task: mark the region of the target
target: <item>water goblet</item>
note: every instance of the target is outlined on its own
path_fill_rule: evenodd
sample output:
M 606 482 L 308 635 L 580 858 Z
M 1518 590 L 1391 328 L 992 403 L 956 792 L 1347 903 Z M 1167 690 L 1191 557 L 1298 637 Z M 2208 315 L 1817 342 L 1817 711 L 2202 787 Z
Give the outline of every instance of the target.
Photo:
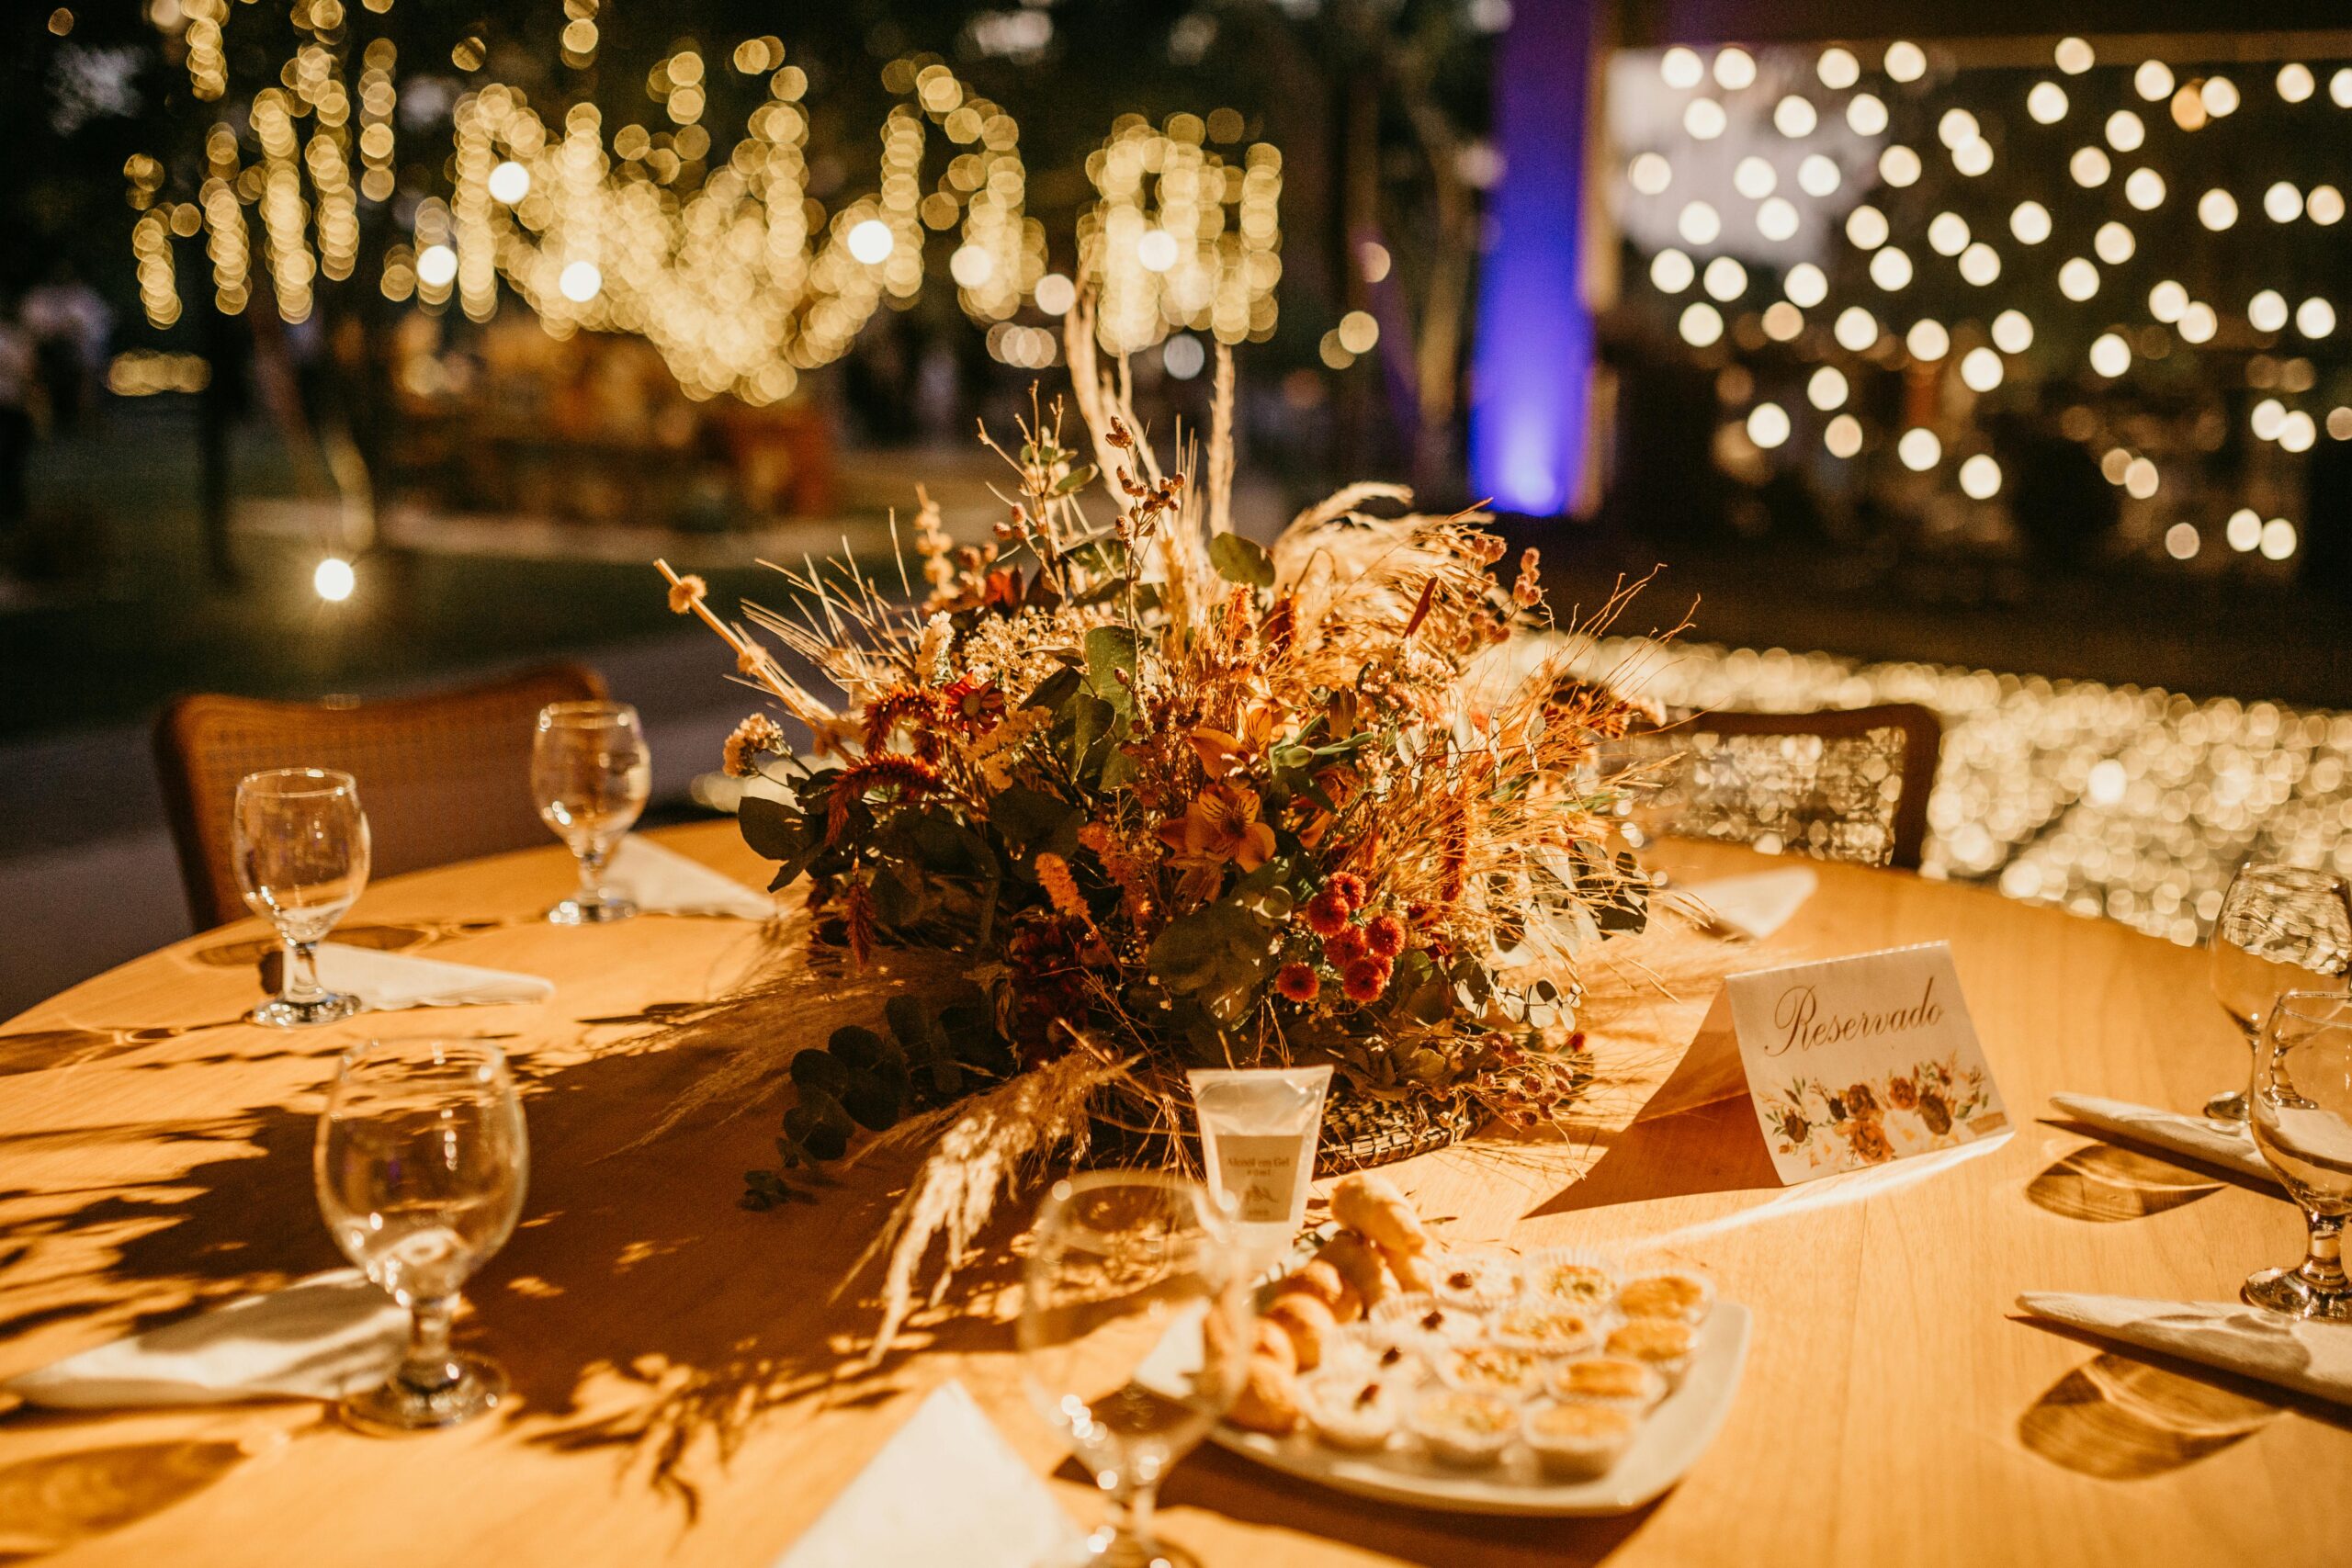
M 601 923 L 628 919 L 638 913 L 634 903 L 602 886 L 606 858 L 642 812 L 650 792 L 650 757 L 637 711 L 629 705 L 598 701 L 552 703 L 541 710 L 537 722 L 532 761 L 533 792 L 541 818 L 571 849 L 579 863 L 579 891 L 548 910 L 547 919 L 557 924 Z
M 1205 1435 L 1240 1392 L 1251 1341 L 1253 1305 L 1245 1262 L 1226 1219 L 1199 1184 L 1165 1173 L 1119 1169 L 1078 1175 L 1057 1183 L 1040 1212 L 1025 1271 L 1018 1335 L 1028 1392 L 1043 1416 L 1063 1435 L 1113 1503 L 1113 1519 L 1089 1538 L 1075 1562 L 1122 1568 L 1192 1564 L 1191 1555 L 1153 1539 L 1150 1515 L 1164 1474 Z
M 334 1021 L 361 1010 L 358 999 L 324 989 L 317 976 L 316 948 L 359 896 L 368 882 L 371 835 L 351 775 L 322 769 L 276 769 L 249 773 L 238 784 L 232 810 L 232 861 L 246 903 L 273 924 L 284 947 L 278 995 L 248 1014 L 253 1022 L 276 1027 L 297 1027 Z
M 2298 1317 L 2352 1321 L 2352 1290 L 2341 1260 L 2341 1237 L 2347 1215 L 2352 1215 L 2352 998 L 2339 992 L 2289 991 L 2273 999 L 2256 1048 L 2250 1096 L 2250 1127 L 2256 1146 L 2306 1216 L 2309 1232 L 2307 1257 L 2296 1269 L 2267 1269 L 2249 1277 L 2242 1292 L 2248 1303 Z
M 2210 941 L 2210 976 L 2212 993 L 2252 1046 L 2256 1046 L 2271 1000 L 2287 990 L 2338 987 L 2352 958 L 2352 905 L 2345 879 L 2328 873 L 2263 862 L 2249 862 L 2237 872 L 2228 887 Z M 2244 1122 L 2247 1116 L 2246 1095 L 2232 1089 L 2208 1100 L 2204 1112 L 2213 1120 Z
M 368 1042 L 345 1054 L 315 1134 L 314 1175 L 322 1214 L 344 1254 L 412 1314 L 410 1340 L 398 1369 L 381 1386 L 345 1398 L 340 1409 L 347 1423 L 375 1434 L 408 1432 L 458 1425 L 492 1408 L 506 1391 L 506 1376 L 493 1360 L 451 1348 L 451 1327 L 464 1281 L 508 1239 L 519 1215 L 527 1179 L 528 1153 L 524 1116 L 503 1054 L 484 1040 L 401 1039 Z

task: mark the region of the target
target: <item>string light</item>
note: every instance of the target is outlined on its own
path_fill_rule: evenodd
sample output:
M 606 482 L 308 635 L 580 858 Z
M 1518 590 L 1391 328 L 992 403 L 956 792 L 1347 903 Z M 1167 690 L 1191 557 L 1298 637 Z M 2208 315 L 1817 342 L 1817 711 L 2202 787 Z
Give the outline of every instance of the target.
M 1972 390 L 1981 394 L 1994 390 L 2003 382 L 2005 372 L 2002 359 L 1994 350 L 1980 346 L 1972 349 L 1962 356 L 1959 369 L 1962 383 Z
M 1897 188 L 1905 188 L 1916 183 L 1923 174 L 1923 165 L 1917 152 L 1902 143 L 1888 146 L 1882 153 L 1879 162 L 1880 175 L 1887 184 Z
M 2035 334 L 2030 320 L 2016 309 L 2007 309 L 1998 313 L 1990 324 L 1989 332 L 1996 346 L 2003 353 L 2020 355 L 2031 347 Z
M 1696 141 L 1712 141 L 1721 136 L 1728 126 L 1728 116 L 1720 102 L 1711 98 L 1694 98 L 1686 107 L 1683 118 L 1684 130 Z
M 1789 299 L 1797 305 L 1808 309 L 1817 306 L 1826 299 L 1828 288 L 1826 276 L 1816 265 L 1806 262 L 1797 264 L 1789 270 L 1783 280 L 1783 289 Z
M 2274 333 L 2283 329 L 2290 319 L 2290 310 L 2284 296 L 2275 289 L 2265 289 L 2256 293 L 2248 303 L 2247 321 L 2256 331 Z
M 1790 415 L 1779 405 L 1769 401 L 1758 404 L 1749 414 L 1746 423 L 1746 430 L 1749 439 L 1759 448 L 1768 450 L 1777 448 L 1786 442 L 1791 433 Z
M 2263 199 L 2265 215 L 2277 223 L 2291 222 L 2302 215 L 2304 203 L 2301 191 L 2290 182 L 2280 181 L 2274 183 L 2266 189 Z
M 1633 158 L 1628 168 L 1628 181 L 1634 190 L 1645 196 L 1656 196 L 1661 194 L 1670 186 L 1673 177 L 1671 165 L 1668 159 L 1654 152 L 1645 152 Z
M 1761 315 L 1761 323 L 1766 336 L 1774 342 L 1782 343 L 1792 342 L 1803 333 L 1804 322 L 1803 313 L 1792 304 L 1784 299 L 1769 305 Z
M 1824 430 L 1824 445 L 1833 457 L 1849 460 L 1860 453 L 1864 444 L 1864 434 L 1861 424 L 1853 415 L 1841 413 L 1830 420 Z
M 1690 286 L 1696 276 L 1694 265 L 1690 257 L 1678 249 L 1669 247 L 1659 250 L 1653 257 L 1649 274 L 1654 286 L 1665 293 L 1673 294 L 1681 292 Z
M 1773 123 L 1781 135 L 1793 141 L 1812 135 L 1817 126 L 1818 118 L 1816 109 L 1809 99 L 1792 94 L 1782 97 L 1774 107 Z
M 2298 410 L 2288 413 L 2281 422 L 2277 439 L 2282 449 L 2291 454 L 2300 454 L 2307 451 L 2316 443 L 2317 424 L 2309 412 Z
M 1687 307 L 1681 314 L 1678 323 L 1679 334 L 1685 342 L 1695 347 L 1704 348 L 1717 342 L 1723 334 L 1724 325 L 1721 314 L 1713 306 L 1703 301 L 1697 301 Z
M 1889 115 L 1883 102 L 1875 96 L 1868 93 L 1857 93 L 1848 100 L 1847 118 L 1849 129 L 1858 135 L 1867 138 L 1877 136 L 1884 132 L 1889 123 Z
M 1801 218 L 1795 206 L 1783 197 L 1773 197 L 1761 203 L 1757 210 L 1755 221 L 1758 233 L 1767 240 L 1778 243 L 1792 239 L 1801 228 Z
M 2122 483 L 2125 492 L 2135 500 L 2149 500 L 2157 493 L 2159 487 L 2158 470 L 2153 461 L 2143 457 L 2132 457 L 2126 465 Z
M 1883 58 L 1883 66 L 1887 75 L 1895 82 L 1906 84 L 1919 79 L 1927 71 L 1927 61 L 1924 51 L 1916 44 L 1902 39 L 1889 45 Z
M 1923 318 L 1915 323 L 1905 335 L 1905 343 L 1906 350 L 1914 359 L 1925 363 L 1939 362 L 1948 355 L 1950 348 L 1950 336 L 1946 328 L 1931 318 Z
M 2095 55 L 2091 45 L 2082 38 L 2070 36 L 2060 39 L 2053 51 L 2054 62 L 2063 73 L 2071 75 L 2079 75 L 2090 70 L 2095 62 Z
M 2248 508 L 2240 508 L 2232 513 L 2225 523 L 2225 541 L 2233 550 L 2242 553 L 2252 552 L 2260 542 L 2263 524 L 2259 514 Z
M 2124 193 L 2127 202 L 2137 210 L 2151 210 L 2162 203 L 2166 194 L 2166 187 L 2162 176 L 2151 168 L 2142 167 L 2133 170 L 2124 182 Z
M 1816 74 L 1823 85 L 1837 91 L 1852 87 L 1860 78 L 1860 62 L 1851 51 L 1840 46 L 1832 46 L 1822 52 L 1816 63 Z
M 2313 224 L 2324 227 L 2331 226 L 2343 220 L 2346 212 L 2345 197 L 2335 186 L 2326 185 L 2313 186 L 2306 197 L 2305 214 Z
M 2308 66 L 2299 62 L 2290 62 L 2280 68 L 2275 79 L 2276 90 L 2282 100 L 2290 104 L 2300 104 L 2310 98 L 2315 90 L 2315 78 Z
M 1818 411 L 1830 412 L 1841 408 L 1849 397 L 1849 386 L 1847 377 L 1836 367 L 1823 366 L 1815 370 L 1807 381 L 1806 393 L 1808 402 Z
M 2069 100 L 2064 89 L 2056 83 L 2045 80 L 2036 84 L 2028 93 L 2026 106 L 2030 117 L 2039 124 L 2053 124 L 2064 118 L 2069 109 Z
M 2087 145 L 2077 150 L 2069 160 L 2069 175 L 2077 184 L 2088 188 L 2095 188 L 2105 184 L 2110 176 L 2112 165 L 2108 154 L 2098 147 Z
M 1844 230 L 1850 243 L 1863 250 L 1873 250 L 1885 243 L 1890 234 L 1890 226 L 1883 213 L 1874 206 L 1866 203 L 1859 205 L 1849 212 Z
M 1914 268 L 1909 257 L 1901 248 L 1888 244 L 1873 253 L 1869 265 L 1869 272 L 1872 281 L 1882 289 L 1891 292 L 1905 288 L 1913 279 Z
M 1666 51 L 1660 61 L 1661 78 L 1668 87 L 1685 90 L 1697 86 L 1703 78 L 1705 68 L 1698 53 L 1687 48 L 1678 46 Z
M 1807 195 L 1819 198 L 1833 195 L 1842 184 L 1842 174 L 1836 161 L 1823 154 L 1814 153 L 1806 156 L 1800 164 L 1796 175 L 1799 187 Z
M 1927 235 L 1929 245 L 1938 254 L 1948 257 L 1957 256 L 1968 245 L 1971 237 L 1968 223 L 1956 213 L 1947 210 L 1937 214 L 1928 224 Z
M 2284 405 L 2277 398 L 2265 398 L 2256 402 L 2249 414 L 2249 423 L 2252 433 L 2258 440 L 2272 441 L 2277 438 L 2285 421 L 2286 412 Z
M 2132 79 L 2133 88 L 2143 100 L 2154 102 L 2164 100 L 2173 93 L 2175 82 L 2174 73 L 2165 62 L 2154 59 L 2143 62 L 2136 70 Z
M 2173 524 L 2165 533 L 2164 543 L 2166 553 L 2173 559 L 2182 561 L 2192 559 L 2199 554 L 2201 547 L 2201 536 L 2195 525 L 2185 521 Z
M 2217 75 L 2209 78 L 2199 86 L 2199 95 L 2208 114 L 2214 118 L 2223 118 L 2233 112 L 2240 104 L 2240 96 L 2237 88 L 2228 78 Z
M 1712 205 L 1702 200 L 1694 200 L 1685 205 L 1678 218 L 1678 231 L 1685 241 L 1692 244 L 1703 246 L 1713 243 L 1721 233 L 1720 215 Z
M 356 589 L 356 570 L 350 562 L 338 557 L 330 556 L 321 559 L 314 568 L 311 581 L 314 592 L 320 599 L 328 603 L 341 603 L 348 600 Z
M 2192 301 L 2183 312 L 2176 327 L 2182 340 L 2192 344 L 2200 344 L 2212 339 L 2218 331 L 2218 317 L 2211 305 L 2201 301 Z
M 2087 356 L 2092 368 L 2098 375 L 2110 378 L 2120 378 L 2129 370 L 2131 360 L 2130 348 L 2121 336 L 2110 332 L 2100 335 L 2092 342 Z
M 1870 311 L 1859 306 L 1849 306 L 1839 313 L 1833 323 L 1833 336 L 1839 344 L 1850 352 L 1859 354 L 1871 347 L 1882 334 L 1879 323 Z
M 1998 254 L 1989 245 L 1980 241 L 1970 244 L 1962 251 L 1958 260 L 1957 268 L 1963 280 L 1973 286 L 1986 287 L 1995 282 L 2001 274 L 2001 263 Z
M 1935 467 L 1941 457 L 1941 443 L 1933 432 L 1924 427 L 1915 427 L 1905 431 L 1898 439 L 1896 448 L 1898 458 L 1905 468 L 1917 472 L 1923 472 Z
M 1989 500 L 2000 491 L 2003 477 L 1999 466 L 1992 457 L 1979 453 L 1962 461 L 1956 478 L 1962 492 L 1972 499 L 1979 501 Z
M 2208 189 L 2199 198 L 2197 212 L 2199 222 L 2210 231 L 2219 231 L 2227 230 L 2235 223 L 2238 214 L 2237 203 L 2228 191 L 2218 188 Z
M 2109 115 L 2105 124 L 2104 133 L 2109 145 L 2120 152 L 2136 151 L 2145 141 L 2145 126 L 2140 116 L 2127 109 L 2120 109 Z
M 2285 518 L 2273 518 L 2263 525 L 2258 542 L 2259 552 L 2265 558 L 2274 561 L 2285 560 L 2294 554 L 2299 541 L 2295 525 Z
M 2169 323 L 2177 321 L 2188 306 L 2189 297 L 2182 285 L 2173 280 L 2164 280 L 2152 287 L 2149 297 L 2149 313 L 2158 321 Z M 2281 323 L 2284 320 L 2284 303 L 2280 300 Z
M 2332 304 L 2324 298 L 2313 297 L 2305 299 L 2295 310 L 2296 330 L 2304 337 L 2315 339 L 2326 337 L 2334 332 L 2336 324 L 2336 313 Z
M 1734 188 L 1740 195 L 1751 200 L 1760 200 L 1772 194 L 1777 186 L 1777 175 L 1770 163 L 1760 157 L 1751 155 L 1743 158 L 1736 164 L 1733 175 Z
M 2100 225 L 2094 234 L 2093 248 L 2099 260 L 2112 266 L 2124 265 L 2134 254 L 2136 243 L 2131 230 L 2120 222 L 2110 220 Z
M 2013 236 L 2022 243 L 2032 245 L 2041 243 L 2049 238 L 2052 231 L 2052 220 L 2048 209 L 2040 203 L 2030 199 L 2019 203 L 2011 212 L 2010 228 Z
M 1758 73 L 1754 57 L 1738 47 L 1727 47 L 1719 51 L 1713 62 L 1713 73 L 1719 85 L 1730 91 L 1743 90 L 1753 84 Z
M 2057 276 L 2059 289 L 2068 299 L 2077 302 L 2087 300 L 2097 293 L 2099 286 L 2099 276 L 2096 267 L 2085 258 L 2076 257 L 2069 259 L 2061 265 Z
M 1719 301 L 1728 302 L 1740 297 L 1747 290 L 1747 279 L 1746 270 L 1739 262 L 1729 256 L 1719 256 L 1709 262 L 1702 275 L 1702 284 L 1707 295 Z
M 1952 152 L 1951 156 L 1955 170 L 1965 177 L 1977 177 L 1989 171 L 1995 162 L 1990 141 L 1980 138 L 1966 143 Z

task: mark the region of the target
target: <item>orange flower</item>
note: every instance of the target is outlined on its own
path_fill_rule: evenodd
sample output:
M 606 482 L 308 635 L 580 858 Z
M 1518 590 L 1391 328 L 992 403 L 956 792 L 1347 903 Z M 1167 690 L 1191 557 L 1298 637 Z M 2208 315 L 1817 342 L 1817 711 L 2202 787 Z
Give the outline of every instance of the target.
M 1195 862 L 1234 862 L 1246 871 L 1257 869 L 1272 856 L 1276 845 L 1272 829 L 1260 820 L 1262 804 L 1256 793 L 1234 783 L 1213 782 L 1199 791 L 1182 818 L 1170 820 L 1158 829 L 1162 841 Z
M 1252 757 L 1264 751 L 1274 735 L 1275 711 L 1264 705 L 1254 705 L 1245 712 L 1238 733 L 1198 725 L 1187 735 L 1204 769 L 1213 780 L 1223 780 L 1246 768 Z

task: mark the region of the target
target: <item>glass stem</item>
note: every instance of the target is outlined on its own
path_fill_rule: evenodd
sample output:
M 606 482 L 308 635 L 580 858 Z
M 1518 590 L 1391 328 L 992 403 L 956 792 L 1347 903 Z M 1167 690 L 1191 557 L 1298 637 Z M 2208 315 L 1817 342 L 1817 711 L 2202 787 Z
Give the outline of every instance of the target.
M 447 1388 L 458 1382 L 458 1370 L 452 1364 L 449 1348 L 453 1318 L 459 1298 L 454 1293 L 443 1296 L 415 1299 L 412 1306 L 411 1338 L 397 1375 L 400 1382 L 417 1392 L 430 1394 Z
M 1115 1540 L 1132 1545 L 1144 1545 L 1151 1540 L 1151 1528 L 1156 1499 L 1156 1483 L 1126 1482 L 1112 1493 L 1111 1524 Z
M 2310 1240 L 2306 1258 L 2297 1270 L 2301 1278 L 2317 1291 L 2333 1295 L 2344 1295 L 2349 1287 L 2341 1258 L 2341 1238 L 2346 1221 L 2344 1216 L 2321 1214 L 2306 1212 Z
M 575 901 L 583 908 L 594 907 L 605 902 L 603 881 L 605 865 L 611 852 L 609 846 L 599 845 L 581 851 L 577 856 L 580 873 L 580 884 Z
M 299 1006 L 316 1002 L 325 994 L 317 976 L 316 942 L 283 938 L 284 953 L 281 995 L 283 1000 Z

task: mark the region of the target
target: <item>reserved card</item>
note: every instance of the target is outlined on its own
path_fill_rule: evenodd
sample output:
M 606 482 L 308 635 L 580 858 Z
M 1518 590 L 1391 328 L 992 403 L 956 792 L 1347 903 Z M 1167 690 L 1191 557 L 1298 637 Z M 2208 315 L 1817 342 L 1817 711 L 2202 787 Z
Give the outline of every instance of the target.
M 1779 1179 L 1792 1184 L 1968 1143 L 2008 1130 L 2008 1117 L 1970 1019 L 1948 944 L 1939 942 L 1729 976 L 1680 1066 L 1644 1110 L 1645 1118 L 1669 1115 L 1745 1093 L 1749 1099 Z

